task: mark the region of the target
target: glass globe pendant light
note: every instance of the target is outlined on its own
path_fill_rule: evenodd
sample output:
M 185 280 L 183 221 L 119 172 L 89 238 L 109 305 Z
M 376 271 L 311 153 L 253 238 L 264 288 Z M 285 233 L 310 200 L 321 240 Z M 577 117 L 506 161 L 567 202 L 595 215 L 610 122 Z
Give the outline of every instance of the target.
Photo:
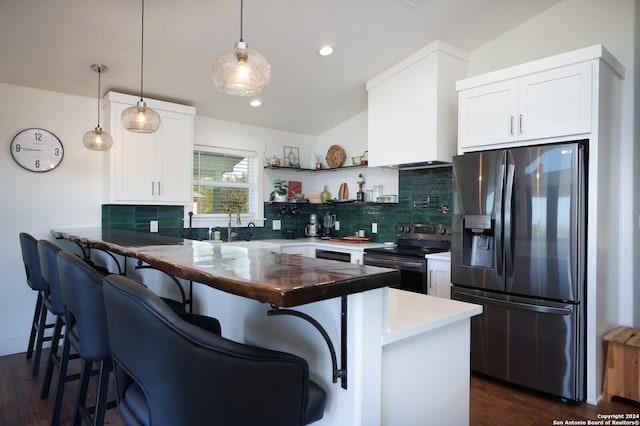
M 122 125 L 127 130 L 139 133 L 153 133 L 157 131 L 160 125 L 161 121 L 159 114 L 154 110 L 146 105 L 143 99 L 143 75 L 144 53 L 144 0 L 142 0 L 142 9 L 141 54 L 140 96 L 140 99 L 135 106 L 131 106 L 123 111 L 121 118 Z
M 236 43 L 234 48 L 226 50 L 216 57 L 212 69 L 212 75 L 215 85 L 224 93 L 236 96 L 255 96 L 263 92 L 268 86 L 270 79 L 270 66 L 264 56 L 254 50 L 248 48 L 242 37 L 243 23 L 243 0 L 241 0 L 240 18 L 240 41 Z
M 113 145 L 113 140 L 109 133 L 103 131 L 100 125 L 100 114 L 101 78 L 100 80 L 101 73 L 105 73 L 108 69 L 105 65 L 99 64 L 92 64 L 90 67 L 91 70 L 98 73 L 98 94 L 97 98 L 98 102 L 98 123 L 94 130 L 85 133 L 83 139 L 83 143 L 85 147 L 91 150 L 102 151 L 108 151 Z

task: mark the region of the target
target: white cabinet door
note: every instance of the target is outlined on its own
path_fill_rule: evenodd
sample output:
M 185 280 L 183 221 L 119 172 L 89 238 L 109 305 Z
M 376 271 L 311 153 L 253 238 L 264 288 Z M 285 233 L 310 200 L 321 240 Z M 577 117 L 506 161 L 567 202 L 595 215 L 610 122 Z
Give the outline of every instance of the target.
M 450 261 L 427 259 L 427 266 L 428 273 L 427 284 L 427 294 L 438 297 L 450 299 L 451 297 L 451 274 Z
M 121 104 L 115 104 L 113 117 L 117 124 L 112 132 L 115 144 L 112 148 L 111 187 L 111 195 L 112 201 L 152 200 L 155 191 L 156 171 L 156 149 L 158 141 L 157 134 L 145 134 L 130 132 L 124 129 L 118 122 L 122 112 L 129 105 Z
M 193 167 L 193 117 L 182 114 L 163 112 L 162 117 L 162 123 L 161 142 L 158 146 L 157 187 L 155 195 L 156 200 L 165 202 L 188 203 L 191 199 Z
M 591 103 L 592 63 L 582 63 L 534 74 L 519 79 L 519 140 L 526 140 L 575 134 L 587 133 L 591 131 Z
M 459 95 L 459 145 L 465 148 L 512 141 L 517 140 L 516 118 L 518 109 L 518 87 L 515 79 L 461 91 Z
M 584 62 L 530 74 L 517 78 L 504 80 L 459 91 L 459 148 L 466 149 L 504 143 L 565 136 L 569 135 L 589 133 L 591 129 L 592 97 L 592 62 Z

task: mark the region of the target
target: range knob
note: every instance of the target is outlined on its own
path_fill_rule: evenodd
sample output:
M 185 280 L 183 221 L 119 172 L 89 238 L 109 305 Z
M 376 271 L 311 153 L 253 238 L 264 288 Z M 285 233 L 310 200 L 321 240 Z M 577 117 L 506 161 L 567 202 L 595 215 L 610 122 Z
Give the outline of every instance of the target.
M 444 228 L 444 227 L 440 229 L 440 234 L 442 235 L 446 235 L 447 233 L 447 228 Z

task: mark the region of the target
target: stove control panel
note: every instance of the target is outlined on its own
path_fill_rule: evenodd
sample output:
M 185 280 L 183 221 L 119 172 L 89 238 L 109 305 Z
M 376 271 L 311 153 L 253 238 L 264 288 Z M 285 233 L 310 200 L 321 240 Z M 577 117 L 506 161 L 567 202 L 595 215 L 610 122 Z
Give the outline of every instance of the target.
M 397 229 L 396 235 L 398 239 L 409 240 L 443 240 L 450 241 L 451 237 L 451 227 L 447 225 L 433 224 L 435 225 L 425 224 L 399 224 L 396 229 Z

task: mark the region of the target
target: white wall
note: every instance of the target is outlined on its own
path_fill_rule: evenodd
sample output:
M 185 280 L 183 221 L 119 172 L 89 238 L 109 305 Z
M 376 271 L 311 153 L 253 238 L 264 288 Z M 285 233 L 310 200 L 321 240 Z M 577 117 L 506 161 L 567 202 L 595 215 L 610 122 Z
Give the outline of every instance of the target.
M 640 181 L 640 167 L 634 159 L 639 157 L 634 145 L 634 115 L 634 94 L 637 89 L 635 64 L 638 60 L 635 56 L 638 40 L 637 29 L 634 22 L 639 2 L 632 0 L 566 0 L 470 53 L 468 68 L 471 76 L 596 44 L 602 44 L 626 67 L 626 76 L 623 86 L 622 142 L 619 150 L 613 150 L 611 155 L 618 155 L 611 160 L 615 165 L 611 170 L 619 170 L 620 175 L 612 177 L 612 181 L 623 182 L 609 209 L 609 223 L 606 228 L 621 231 L 619 245 L 614 251 L 622 254 L 618 273 L 613 272 L 609 278 L 619 282 L 599 283 L 598 287 L 617 294 L 607 294 L 614 301 L 608 306 L 599 305 L 597 318 L 606 320 L 594 325 L 595 312 L 587 312 L 592 324 L 588 332 L 593 333 L 596 328 L 599 335 L 605 332 L 602 328 L 617 324 L 640 325 L 640 296 L 634 293 L 634 280 L 638 283 L 640 254 L 640 230 L 637 221 L 640 214 L 638 196 Z M 588 400 L 594 403 L 601 393 L 603 356 L 601 341 L 588 348 L 591 367 L 588 372 Z
M 316 188 L 322 189 L 326 184 L 334 199 L 337 195 L 341 183 L 347 183 L 349 190 L 349 198 L 355 199 L 358 186 L 356 182 L 359 174 L 363 174 L 365 181 L 363 190 L 371 189 L 373 185 L 383 185 L 385 195 L 398 195 L 398 170 L 390 168 L 356 168 L 356 169 L 317 174 Z M 325 156 L 330 146 L 335 144 L 344 148 L 346 152 L 345 166 L 353 165 L 351 157 L 362 155 L 368 146 L 368 111 L 364 111 L 332 129 L 318 136 L 316 143 L 316 152 L 323 160 L 326 166 Z
M 82 143 L 84 133 L 95 128 L 97 100 L 8 85 L 0 83 L 0 136 L 4 145 L 0 152 L 0 197 L 1 203 L 0 240 L 0 295 L 0 355 L 26 351 L 30 322 L 35 304 L 35 293 L 27 287 L 18 237 L 20 231 L 31 233 L 36 238 L 50 238 L 50 229 L 77 226 L 99 226 L 101 218 L 102 184 L 102 157 L 105 153 L 86 150 Z M 29 127 L 41 127 L 50 130 L 60 138 L 65 150 L 62 163 L 52 171 L 44 173 L 35 173 L 24 170 L 15 163 L 10 154 L 9 146 L 14 135 L 20 130 Z

